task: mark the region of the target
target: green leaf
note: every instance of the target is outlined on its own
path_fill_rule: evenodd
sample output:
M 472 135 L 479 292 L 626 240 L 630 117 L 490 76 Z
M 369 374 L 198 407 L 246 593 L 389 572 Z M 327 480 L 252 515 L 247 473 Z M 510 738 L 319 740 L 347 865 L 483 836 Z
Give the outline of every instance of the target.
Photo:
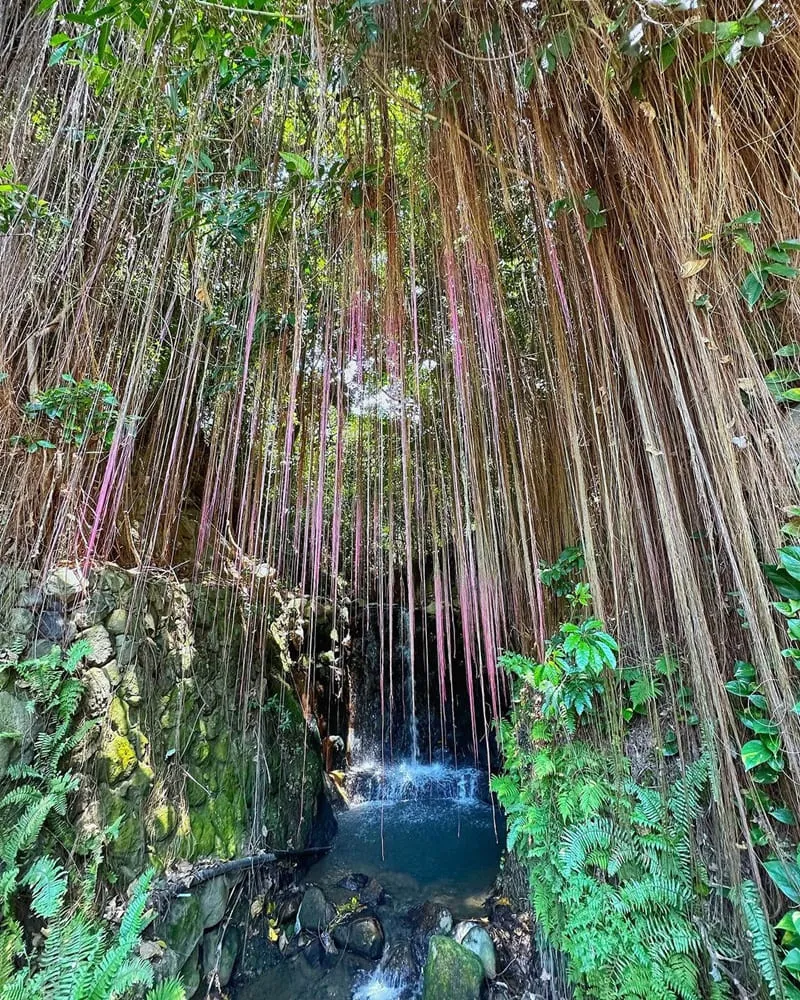
M 762 216 L 759 210 L 753 210 L 737 217 L 731 221 L 730 226 L 757 225 L 761 224 L 762 220 Z
M 789 951 L 781 963 L 783 967 L 794 974 L 800 974 L 800 949 L 795 947 Z
M 658 52 L 659 69 L 664 73 L 672 64 L 677 56 L 678 46 L 678 40 L 677 37 L 668 40 L 661 45 Z
M 788 573 L 785 570 L 772 565 L 763 565 L 762 568 L 769 581 L 773 584 L 780 595 L 787 600 L 800 600 L 800 584 Z
M 777 550 L 781 564 L 788 574 L 796 580 L 800 582 L 800 547 L 796 546 L 787 546 Z
M 794 342 L 783 346 L 775 352 L 775 356 L 780 357 L 796 357 L 800 356 L 800 344 L 794 343 Z
M 761 764 L 767 763 L 773 759 L 773 752 L 760 740 L 751 740 L 741 747 L 741 755 L 745 770 L 749 771 Z
M 763 276 L 759 271 L 751 270 L 744 279 L 739 288 L 740 294 L 751 309 L 756 305 L 763 294 L 765 286 Z
M 786 806 L 777 806 L 769 811 L 769 814 L 780 823 L 787 825 L 794 825 L 796 822 L 796 818 L 792 810 Z
M 800 870 L 796 862 L 783 860 L 777 857 L 773 857 L 763 862 L 764 867 L 773 882 L 782 893 L 795 903 L 800 903 Z
M 772 262 L 763 265 L 763 271 L 771 275 L 787 279 L 793 279 L 800 275 L 800 270 L 794 267 L 778 262 Z
M 736 233 L 734 236 L 734 242 L 748 254 L 755 254 L 755 246 L 753 240 L 747 235 L 743 233 Z
M 290 173 L 296 173 L 305 179 L 310 180 L 314 178 L 314 172 L 312 164 L 306 158 L 299 154 L 286 151 L 280 151 L 279 154 Z
M 520 66 L 517 74 L 520 87 L 527 92 L 531 88 L 535 71 L 535 65 L 532 59 L 526 58 Z

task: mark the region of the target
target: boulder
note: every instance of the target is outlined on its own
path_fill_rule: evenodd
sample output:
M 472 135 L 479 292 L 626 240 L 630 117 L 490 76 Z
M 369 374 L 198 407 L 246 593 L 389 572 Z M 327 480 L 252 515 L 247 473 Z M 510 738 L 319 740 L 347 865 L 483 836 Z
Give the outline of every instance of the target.
M 211 928 L 220 923 L 225 914 L 228 900 L 229 890 L 224 876 L 219 876 L 203 884 L 196 892 L 200 903 L 203 920 L 204 928 Z
M 200 950 L 199 945 L 196 945 L 191 955 L 181 970 L 180 975 L 184 989 L 184 995 L 188 998 L 193 997 L 200 987 L 201 977 L 201 968 L 199 958 Z
M 480 959 L 473 953 L 450 937 L 435 935 L 430 939 L 427 959 L 423 974 L 423 1000 L 479 1000 L 480 991 L 484 976 L 484 971 Z
M 179 969 L 190 958 L 203 934 L 203 916 L 200 902 L 195 894 L 175 897 L 171 903 L 167 914 L 158 920 L 155 926 L 155 939 L 163 939 L 169 949 L 176 956 L 175 961 Z
M 368 959 L 378 959 L 382 956 L 385 942 L 385 937 L 383 927 L 377 917 L 368 913 L 357 913 L 336 926 L 333 932 L 333 939 L 337 946 Z
M 102 776 L 108 784 L 112 786 L 131 776 L 136 768 L 138 761 L 135 751 L 128 738 L 120 734 L 114 734 L 103 744 L 100 750 L 99 759 Z
M 84 689 L 84 702 L 87 715 L 91 718 L 102 716 L 106 713 L 112 700 L 111 683 L 106 673 L 99 667 L 92 667 L 83 674 Z
M 64 647 L 70 644 L 75 634 L 75 627 L 72 623 L 67 621 L 63 611 L 59 608 L 46 607 L 37 616 L 35 621 L 36 629 L 36 638 L 59 644 Z
M 56 597 L 67 602 L 75 599 L 84 592 L 88 584 L 88 580 L 81 570 L 68 567 L 58 567 L 52 571 L 45 581 L 44 589 L 45 595 Z
M 435 903 L 428 901 L 419 906 L 412 908 L 409 912 L 409 917 L 412 923 L 412 941 L 417 962 L 421 965 L 427 960 L 430 939 L 435 935 L 449 935 L 453 926 L 453 920 L 451 912 L 445 907 Z
M 220 986 L 224 988 L 230 981 L 235 963 L 238 956 L 241 944 L 241 934 L 238 928 L 230 925 L 225 931 L 222 927 L 216 927 L 205 934 L 202 941 L 202 967 L 206 977 L 216 971 Z
M 485 927 L 474 921 L 462 921 L 455 928 L 453 936 L 455 940 L 477 956 L 480 960 L 484 970 L 484 974 L 487 979 L 494 979 L 496 975 L 496 959 L 494 942 Z
M 114 609 L 105 622 L 106 629 L 110 635 L 115 636 L 126 634 L 128 623 L 128 613 L 123 609 Z
M 398 982 L 415 983 L 419 974 L 419 966 L 416 960 L 412 946 L 407 941 L 399 940 L 390 945 L 386 950 L 381 963 L 381 967 L 393 976 Z
M 109 634 L 102 625 L 95 625 L 79 633 L 77 639 L 88 644 L 89 648 L 85 658 L 92 667 L 101 667 L 114 658 L 115 651 Z
M 310 886 L 304 895 L 297 914 L 296 923 L 296 929 L 308 930 L 318 932 L 328 926 L 335 917 L 336 911 L 332 904 L 327 901 L 321 889 L 315 886 Z
M 44 604 L 45 598 L 43 590 L 39 587 L 29 587 L 19 593 L 17 597 L 17 603 L 18 607 L 34 611 L 39 609 Z
M 9 631 L 25 635 L 32 629 L 34 621 L 33 613 L 28 609 L 23 607 L 16 607 L 11 610 L 9 614 L 7 626 Z

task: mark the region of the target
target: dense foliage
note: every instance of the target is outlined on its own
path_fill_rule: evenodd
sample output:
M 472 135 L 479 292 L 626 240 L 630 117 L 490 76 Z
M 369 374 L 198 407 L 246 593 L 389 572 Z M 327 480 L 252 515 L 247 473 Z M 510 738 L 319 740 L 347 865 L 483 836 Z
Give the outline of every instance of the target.
M 93 724 L 74 722 L 84 688 L 75 671 L 87 650 L 85 644 L 76 643 L 64 656 L 56 646 L 47 656 L 16 665 L 16 679 L 28 692 L 40 726 L 31 755 L 24 746 L 21 759 L 9 765 L 7 774 L 0 782 L 0 978 L 1 1000 L 109 1000 L 140 995 L 141 987 L 153 985 L 153 968 L 137 954 L 141 936 L 152 916 L 146 912 L 153 871 L 147 872 L 135 882 L 119 927 L 111 928 L 97 915 L 98 878 L 106 842 L 117 834 L 109 828 L 81 842 L 68 824 L 69 799 L 81 780 L 70 767 L 70 757 L 84 741 Z M 146 1000 L 184 1000 L 183 988 L 178 980 L 167 980 L 149 990 Z M 0 733 L 4 739 L 22 739 L 23 733 Z

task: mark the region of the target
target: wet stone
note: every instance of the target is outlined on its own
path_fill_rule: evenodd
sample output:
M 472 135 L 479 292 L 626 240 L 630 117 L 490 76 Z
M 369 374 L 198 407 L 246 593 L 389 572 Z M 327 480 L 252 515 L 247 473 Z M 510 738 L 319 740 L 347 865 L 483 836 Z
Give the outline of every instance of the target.
M 374 960 L 379 959 L 383 952 L 385 941 L 384 929 L 376 916 L 367 913 L 354 915 L 336 926 L 333 932 L 334 941 L 339 948 L 345 949 L 363 957 Z

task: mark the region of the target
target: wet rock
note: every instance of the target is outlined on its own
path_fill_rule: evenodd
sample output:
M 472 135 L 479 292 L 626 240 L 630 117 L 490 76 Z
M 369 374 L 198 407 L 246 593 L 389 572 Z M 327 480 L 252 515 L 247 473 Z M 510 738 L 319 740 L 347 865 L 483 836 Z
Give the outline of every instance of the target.
M 104 671 L 98 667 L 93 667 L 86 671 L 83 677 L 84 687 L 84 703 L 87 715 L 94 718 L 105 714 L 112 700 L 111 684 L 108 677 Z
M 450 937 L 434 934 L 430 939 L 427 959 L 423 974 L 424 986 L 422 1000 L 478 1000 L 484 976 L 483 966 L 477 956 Z
M 114 658 L 114 648 L 110 637 L 104 626 L 97 625 L 89 628 L 78 634 L 78 640 L 87 643 L 89 648 L 86 654 L 86 660 L 91 666 L 101 667 Z
M 321 889 L 315 886 L 310 886 L 306 891 L 297 913 L 296 928 L 318 932 L 329 925 L 335 917 L 336 911 L 332 904 L 328 902 Z
M 203 934 L 203 915 L 199 900 L 195 894 L 176 897 L 171 903 L 167 914 L 157 921 L 154 929 L 156 939 L 163 939 L 181 965 L 189 959 Z
M 453 920 L 452 913 L 445 907 L 435 903 L 428 901 L 409 910 L 409 915 L 418 932 L 445 935 L 449 934 L 453 927 Z
M 44 589 L 45 596 L 57 597 L 67 602 L 74 600 L 84 592 L 88 584 L 88 580 L 81 570 L 68 567 L 59 567 L 52 571 L 45 582 Z
M 461 921 L 455 928 L 453 936 L 455 940 L 477 956 L 481 961 L 486 979 L 494 979 L 496 975 L 496 959 L 494 943 L 486 928 L 474 921 Z
M 238 928 L 231 925 L 225 930 L 221 927 L 214 928 L 206 933 L 203 938 L 201 950 L 203 970 L 206 976 L 212 973 L 216 972 L 221 987 L 225 987 L 231 979 L 234 966 L 238 957 L 241 945 L 241 934 Z
M 99 591 L 94 591 L 86 602 L 81 604 L 74 612 L 74 622 L 79 631 L 102 623 L 105 618 L 114 610 L 115 604 L 112 598 L 106 593 Z
M 150 817 L 150 823 L 153 839 L 157 842 L 162 842 L 168 839 L 174 832 L 177 827 L 179 817 L 177 811 L 173 805 L 169 804 L 162 804 L 154 809 Z
M 19 593 L 17 597 L 17 605 L 21 608 L 33 611 L 40 609 L 44 603 L 45 599 L 45 594 L 41 587 L 29 587 Z
M 337 882 L 338 886 L 354 893 L 358 893 L 367 886 L 371 878 L 365 874 L 359 873 L 349 873 Z
M 228 887 L 223 875 L 205 882 L 197 892 L 203 917 L 204 928 L 211 928 L 220 922 L 224 917 L 228 900 Z
M 0 696 L 0 733 L 10 733 L 19 734 L 19 738 L 0 738 L 0 779 L 5 775 L 12 754 L 16 746 L 31 739 L 33 732 L 34 721 L 32 714 L 28 711 L 26 702 L 19 699 L 7 691 L 1 691 Z
M 412 946 L 409 942 L 401 940 L 390 945 L 386 950 L 381 963 L 381 967 L 394 976 L 398 981 L 412 983 L 417 980 L 419 973 L 419 966 L 416 960 Z
M 200 952 L 199 944 L 198 944 L 181 970 L 180 974 L 183 984 L 185 996 L 191 998 L 197 992 L 200 985 L 201 977 L 201 970 L 199 958 Z
M 21 607 L 15 607 L 9 613 L 7 626 L 9 631 L 20 634 L 26 635 L 32 629 L 34 620 L 33 614 L 29 609 Z
M 52 651 L 56 643 L 50 640 L 43 640 L 41 639 L 34 642 L 28 649 L 26 653 L 26 659 L 33 660 L 47 657 Z
M 377 917 L 371 914 L 356 914 L 336 926 L 333 932 L 334 941 L 338 947 L 372 960 L 380 958 L 383 953 L 385 938 L 383 927 Z
M 101 773 L 108 784 L 112 786 L 130 777 L 136 768 L 138 761 L 135 751 L 127 737 L 115 733 L 102 747 L 100 753 L 100 761 Z
M 430 939 L 435 935 L 449 935 L 453 926 L 453 920 L 451 912 L 447 908 L 435 903 L 428 901 L 408 911 L 413 928 L 412 941 L 417 961 L 421 965 L 425 962 L 428 954 Z
M 294 892 L 282 898 L 277 904 L 276 911 L 276 918 L 279 925 L 295 924 L 302 897 L 299 892 Z

